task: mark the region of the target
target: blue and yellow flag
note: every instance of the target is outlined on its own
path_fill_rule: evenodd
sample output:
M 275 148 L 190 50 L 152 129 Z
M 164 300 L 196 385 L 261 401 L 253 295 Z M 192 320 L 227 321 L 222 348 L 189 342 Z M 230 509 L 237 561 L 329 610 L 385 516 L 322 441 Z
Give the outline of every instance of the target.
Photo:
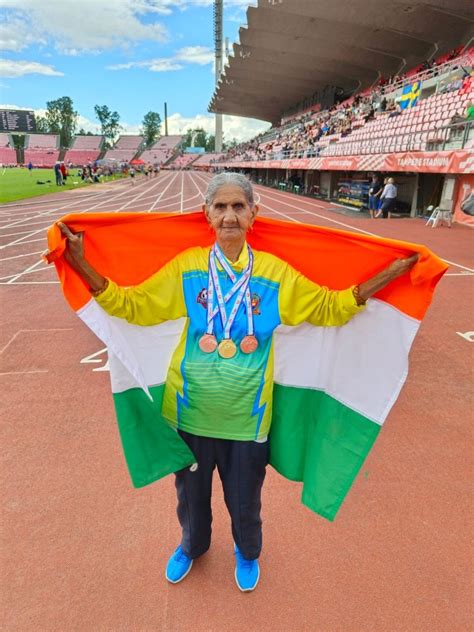
M 421 81 L 417 81 L 412 84 L 406 85 L 403 89 L 402 95 L 399 101 L 401 109 L 406 109 L 414 106 L 417 102 L 420 95 L 421 89 Z

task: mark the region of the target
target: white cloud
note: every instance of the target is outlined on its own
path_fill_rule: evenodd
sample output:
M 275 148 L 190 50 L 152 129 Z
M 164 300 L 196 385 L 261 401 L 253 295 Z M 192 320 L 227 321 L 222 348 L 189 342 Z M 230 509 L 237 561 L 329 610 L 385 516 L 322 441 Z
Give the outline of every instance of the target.
M 176 53 L 175 58 L 184 62 L 189 63 L 193 63 L 201 65 L 206 65 L 214 62 L 214 52 L 210 48 L 202 46 L 189 46 L 181 49 Z
M 173 57 L 165 58 L 158 58 L 108 66 L 109 70 L 122 70 L 134 68 L 147 68 L 151 71 L 156 72 L 164 72 L 183 69 L 185 64 L 192 64 L 205 65 L 213 63 L 214 55 L 210 48 L 202 46 L 189 46 L 178 50 Z
M 36 42 L 44 45 L 45 41 L 37 35 L 34 35 L 25 20 L 11 15 L 3 15 L 3 21 L 0 25 L 0 49 L 16 52 L 20 51 L 29 45 Z
M 52 66 L 32 61 L 18 60 L 0 59 L 0 76 L 12 78 L 20 77 L 29 74 L 38 74 L 50 76 L 64 76 L 62 72 L 55 70 Z
M 224 141 L 230 141 L 234 138 L 240 142 L 250 139 L 270 127 L 270 124 L 255 119 L 251 119 L 234 116 L 224 115 L 223 119 Z M 168 117 L 168 128 L 170 134 L 183 134 L 189 129 L 202 128 L 209 133 L 214 134 L 215 128 L 215 118 L 213 114 L 198 115 L 194 117 L 184 117 L 179 113 L 175 113 Z
M 165 72 L 183 69 L 183 64 L 178 63 L 171 58 L 158 58 L 140 62 L 131 62 L 109 66 L 107 68 L 111 70 L 124 70 L 132 68 L 147 68 L 151 71 L 156 72 Z
M 86 51 L 96 52 L 117 47 L 127 48 L 143 41 L 165 41 L 169 38 L 166 28 L 159 20 L 160 16 L 170 15 L 175 10 L 184 11 L 192 7 L 210 7 L 214 0 L 112 0 L 112 2 L 102 2 L 98 0 L 70 0 L 55 2 L 51 0 L 1 0 L 4 24 L 0 26 L 0 48 L 17 52 L 34 43 L 45 45 L 52 43 L 57 50 L 64 54 L 75 54 Z M 257 3 L 244 0 L 225 0 L 225 8 L 235 8 L 233 19 L 249 6 Z
M 115 0 L 111 3 L 94 0 L 80 0 L 76 2 L 51 2 L 40 0 L 2 0 L 2 7 L 5 13 L 6 24 L 3 30 L 3 47 L 15 51 L 21 50 L 33 42 L 42 43 L 52 42 L 56 49 L 65 54 L 76 54 L 84 51 L 95 52 L 116 47 L 127 47 L 146 40 L 165 41 L 168 36 L 166 28 L 152 16 L 169 12 L 165 3 L 160 0 Z

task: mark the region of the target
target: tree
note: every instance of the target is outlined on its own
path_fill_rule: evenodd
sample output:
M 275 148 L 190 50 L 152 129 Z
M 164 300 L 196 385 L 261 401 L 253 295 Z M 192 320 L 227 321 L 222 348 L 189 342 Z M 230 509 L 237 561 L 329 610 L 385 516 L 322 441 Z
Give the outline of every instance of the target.
M 106 137 L 106 147 L 112 147 L 115 138 L 121 129 L 120 120 L 120 116 L 117 111 L 111 111 L 106 105 L 100 106 L 95 104 L 94 109 L 101 126 L 101 133 Z
M 88 131 L 87 132 L 81 127 L 77 133 L 78 135 L 82 135 L 93 136 L 94 134 L 92 132 Z
M 223 143 L 223 149 L 227 151 L 235 147 L 239 144 L 236 138 L 235 137 L 231 140 Z
M 36 125 L 36 131 L 39 133 L 49 133 L 49 126 L 47 121 L 46 118 L 40 115 L 36 115 L 35 117 Z
M 210 152 L 214 151 L 215 143 L 215 138 L 213 134 L 209 134 L 202 128 L 197 128 L 195 129 L 188 129 L 184 137 L 182 145 L 183 149 L 190 147 L 203 147 L 205 151 Z
M 214 152 L 215 148 L 215 136 L 212 134 L 208 134 L 206 140 L 205 148 L 206 152 Z
M 147 147 L 150 147 L 157 139 L 160 133 L 161 127 L 161 118 L 158 112 L 149 111 L 144 117 L 142 123 L 142 128 L 141 133 L 143 134 L 145 141 Z
M 72 98 L 68 97 L 62 97 L 55 100 L 48 101 L 46 105 L 47 107 L 45 117 L 47 124 L 49 133 L 60 134 L 60 147 L 70 147 L 76 127 L 78 113 L 74 110 Z

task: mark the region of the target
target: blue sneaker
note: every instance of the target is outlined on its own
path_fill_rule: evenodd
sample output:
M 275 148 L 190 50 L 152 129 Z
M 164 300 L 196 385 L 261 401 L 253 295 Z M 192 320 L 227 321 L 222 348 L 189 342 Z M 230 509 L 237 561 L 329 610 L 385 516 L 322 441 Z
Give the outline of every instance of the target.
M 194 561 L 183 552 L 181 545 L 179 545 L 167 563 L 166 572 L 166 579 L 172 583 L 177 583 L 183 580 L 187 576 L 191 569 Z
M 237 545 L 234 543 L 236 562 L 235 578 L 238 588 L 243 592 L 253 591 L 256 587 L 259 580 L 260 574 L 259 564 L 257 559 L 253 560 L 248 560 L 243 557 Z

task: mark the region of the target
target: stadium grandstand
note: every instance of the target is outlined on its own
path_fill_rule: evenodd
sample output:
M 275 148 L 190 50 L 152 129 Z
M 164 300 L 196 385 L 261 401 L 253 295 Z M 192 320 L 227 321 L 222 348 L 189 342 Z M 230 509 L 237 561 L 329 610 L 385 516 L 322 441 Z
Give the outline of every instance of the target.
M 79 166 L 92 162 L 98 159 L 102 150 L 104 140 L 104 136 L 82 135 L 77 135 L 74 139 L 71 148 L 65 153 L 64 160 L 68 165 Z
M 193 169 L 198 169 L 207 170 L 221 160 L 226 154 L 222 153 L 207 153 L 199 156 L 193 164 Z
M 13 143 L 10 135 L 6 133 L 0 133 L 0 164 L 3 166 L 12 166 L 17 164 L 17 158 L 16 151 L 13 147 Z
M 177 156 L 167 163 L 167 168 L 174 169 L 189 169 L 193 163 L 197 160 L 198 156 L 197 154 L 189 153 L 182 153 L 177 155 Z
M 129 162 L 139 153 L 144 141 L 143 137 L 139 135 L 121 135 L 113 148 L 108 150 L 103 159 L 111 160 L 115 160 L 118 162 Z
M 305 0 L 266 2 L 259 0 L 258 5 L 247 9 L 247 26 L 240 29 L 240 37 L 217 84 L 208 109 L 216 113 L 258 118 L 273 124 L 269 131 L 235 147 L 216 160 L 220 167 L 243 170 L 260 183 L 326 198 L 360 209 L 367 206 L 369 184 L 372 174 L 396 177 L 399 190 L 397 211 L 414 215 L 419 209 L 439 204 L 452 206 L 454 185 L 461 182 L 464 173 L 472 173 L 474 160 L 474 90 L 472 32 L 473 4 L 462 0 L 436 0 L 432 3 L 373 2 L 336 0 L 330 4 Z
M 24 161 L 25 165 L 30 163 L 35 167 L 52 167 L 59 158 L 60 151 L 59 148 L 59 135 L 51 134 L 28 134 L 25 139 Z
M 140 159 L 147 163 L 163 165 L 165 163 L 172 157 L 182 142 L 182 137 L 178 135 L 171 135 L 167 136 L 163 136 L 150 147 L 139 155 Z

